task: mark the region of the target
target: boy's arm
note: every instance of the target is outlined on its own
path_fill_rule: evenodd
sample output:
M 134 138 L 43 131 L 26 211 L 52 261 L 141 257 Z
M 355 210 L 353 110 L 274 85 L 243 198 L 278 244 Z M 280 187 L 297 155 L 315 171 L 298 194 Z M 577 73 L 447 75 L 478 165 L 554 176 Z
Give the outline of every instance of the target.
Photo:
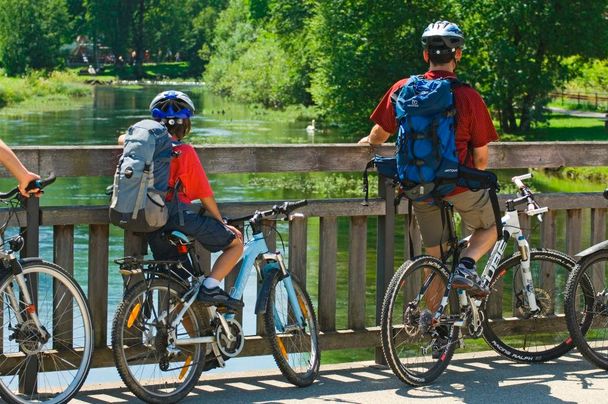
M 223 223 L 223 219 L 220 213 L 216 202 L 213 196 L 208 196 L 210 197 L 205 197 L 200 199 L 201 203 L 209 214 L 211 216 Z M 236 227 L 226 224 L 226 227 L 235 234 L 236 237 L 242 241 L 242 234 Z
M 224 221 L 219 211 L 219 209 L 216 202 L 214 197 L 212 196 L 207 196 L 209 197 L 200 198 L 201 202 L 201 203 L 208 213 L 211 216 L 216 219 L 220 221 Z
M 28 197 L 29 193 L 25 191 L 30 182 L 34 180 L 40 179 L 40 176 L 27 170 L 26 168 L 10 148 L 0 139 L 0 162 L 17 180 L 19 184 L 18 187 L 22 195 Z

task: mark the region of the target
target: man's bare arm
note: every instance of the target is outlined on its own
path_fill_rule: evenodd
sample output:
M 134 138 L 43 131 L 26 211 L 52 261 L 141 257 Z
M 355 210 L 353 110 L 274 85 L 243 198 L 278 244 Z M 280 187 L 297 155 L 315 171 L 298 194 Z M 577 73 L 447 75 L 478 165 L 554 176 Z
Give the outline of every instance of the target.
M 379 145 L 387 141 L 391 134 L 383 129 L 380 125 L 376 124 L 372 128 L 369 135 L 364 137 L 358 141 L 358 144 L 362 144 Z
M 488 165 L 488 154 L 489 154 L 487 145 L 473 149 L 473 160 L 475 168 L 482 170 L 486 169 Z

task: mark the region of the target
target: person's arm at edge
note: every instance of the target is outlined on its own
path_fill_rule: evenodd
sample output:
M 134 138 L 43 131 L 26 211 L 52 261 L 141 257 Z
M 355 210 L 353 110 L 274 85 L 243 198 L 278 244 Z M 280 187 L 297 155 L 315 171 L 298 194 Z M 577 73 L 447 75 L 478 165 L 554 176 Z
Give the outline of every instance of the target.
M 40 179 L 40 176 L 27 170 L 27 169 L 10 148 L 10 147 L 0 140 L 0 162 L 17 180 L 19 184 L 18 187 L 22 195 L 29 198 L 29 193 L 25 191 L 30 182 L 34 180 Z

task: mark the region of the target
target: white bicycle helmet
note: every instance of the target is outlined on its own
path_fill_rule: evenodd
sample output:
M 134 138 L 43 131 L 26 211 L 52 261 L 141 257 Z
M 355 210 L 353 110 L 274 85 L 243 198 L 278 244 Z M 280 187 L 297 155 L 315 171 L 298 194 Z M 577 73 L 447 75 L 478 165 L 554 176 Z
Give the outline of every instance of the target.
M 454 23 L 447 21 L 438 21 L 428 25 L 422 35 L 421 41 L 424 48 L 427 49 L 430 47 L 437 48 L 447 48 L 453 51 L 453 49 L 460 48 L 464 45 L 464 36 L 462 30 Z

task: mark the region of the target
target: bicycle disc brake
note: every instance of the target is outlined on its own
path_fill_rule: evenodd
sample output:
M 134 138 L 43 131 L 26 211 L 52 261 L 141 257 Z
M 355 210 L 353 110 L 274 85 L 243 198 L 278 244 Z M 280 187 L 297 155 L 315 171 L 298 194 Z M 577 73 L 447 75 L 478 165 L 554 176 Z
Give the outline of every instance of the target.
M 468 298 L 469 302 L 465 316 L 467 320 L 467 330 L 469 334 L 472 338 L 478 338 L 482 336 L 483 330 L 483 323 L 485 316 L 483 311 L 479 310 L 472 299 Z
M 225 321 L 232 335 L 232 340 L 224 329 L 222 322 L 218 322 L 215 329 L 215 335 L 218 347 L 223 356 L 227 358 L 232 358 L 238 356 L 243 349 L 245 340 L 240 323 L 234 319 L 229 319 Z

